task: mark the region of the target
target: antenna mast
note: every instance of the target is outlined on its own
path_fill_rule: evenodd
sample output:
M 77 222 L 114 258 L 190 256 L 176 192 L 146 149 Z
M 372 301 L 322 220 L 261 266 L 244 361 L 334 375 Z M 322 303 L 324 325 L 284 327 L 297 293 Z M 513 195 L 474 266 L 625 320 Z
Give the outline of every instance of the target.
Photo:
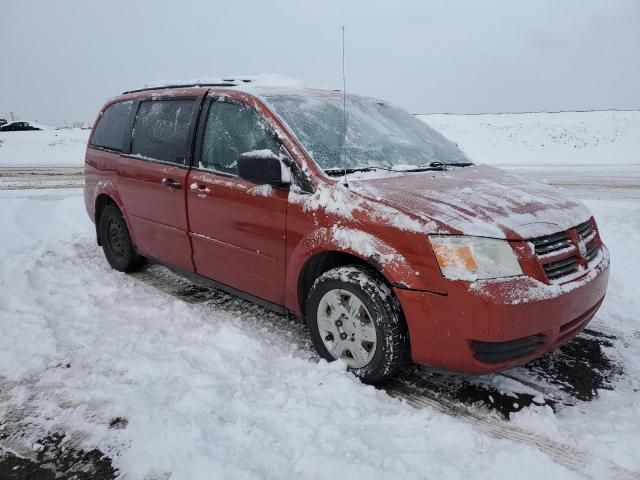
M 346 142 L 347 138 L 347 123 L 346 100 L 346 85 L 345 62 L 345 27 L 343 26 L 341 27 L 342 33 L 342 69 L 343 91 L 343 139 L 341 151 L 342 163 L 343 163 L 344 171 L 343 185 L 348 188 L 347 171 L 347 167 L 345 155 Z

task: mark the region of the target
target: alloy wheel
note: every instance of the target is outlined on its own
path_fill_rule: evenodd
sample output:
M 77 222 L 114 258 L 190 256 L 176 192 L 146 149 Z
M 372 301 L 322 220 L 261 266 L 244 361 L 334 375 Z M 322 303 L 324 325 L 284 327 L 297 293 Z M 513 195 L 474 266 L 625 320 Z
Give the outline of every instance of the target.
M 377 339 L 376 329 L 371 316 L 368 310 L 360 298 L 350 291 L 342 289 L 333 289 L 326 292 L 319 302 L 316 318 L 321 339 L 328 352 L 336 359 L 342 359 L 350 368 L 357 369 L 366 366 L 372 359 L 376 351 Z

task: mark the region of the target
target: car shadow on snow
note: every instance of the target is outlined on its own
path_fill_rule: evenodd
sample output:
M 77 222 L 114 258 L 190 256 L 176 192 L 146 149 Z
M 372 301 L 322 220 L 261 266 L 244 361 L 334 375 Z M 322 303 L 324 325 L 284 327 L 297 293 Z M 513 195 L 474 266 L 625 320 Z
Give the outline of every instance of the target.
M 65 436 L 57 433 L 46 436 L 34 444 L 35 455 L 31 458 L 25 458 L 19 457 L 10 452 L 0 453 L 0 479 L 7 480 L 110 480 L 117 478 L 118 472 L 112 465 L 111 459 L 97 449 L 87 451 L 65 445 Z
M 598 390 L 613 390 L 612 382 L 624 373 L 622 365 L 608 357 L 604 349 L 613 347 L 617 337 L 588 329 L 554 352 L 526 365 L 525 368 L 534 376 L 556 386 L 575 399 L 583 401 L 590 401 L 598 395 Z
M 563 407 L 574 405 L 579 401 L 586 402 L 593 400 L 601 389 L 613 390 L 613 381 L 623 374 L 623 367 L 606 355 L 605 349 L 613 346 L 617 337 L 592 330 L 585 330 L 571 341 L 550 353 L 523 366 L 507 370 L 498 374 L 477 376 L 447 373 L 419 366 L 411 366 L 381 386 L 392 396 L 423 395 L 446 405 L 462 405 L 497 412 L 507 421 L 511 413 L 517 412 L 532 405 L 548 405 L 555 411 Z

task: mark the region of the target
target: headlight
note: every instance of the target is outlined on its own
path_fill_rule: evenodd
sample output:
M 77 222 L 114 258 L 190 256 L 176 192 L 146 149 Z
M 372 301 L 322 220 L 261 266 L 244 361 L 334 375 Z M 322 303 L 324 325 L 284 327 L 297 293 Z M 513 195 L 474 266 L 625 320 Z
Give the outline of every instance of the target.
M 504 240 L 466 236 L 433 235 L 429 237 L 442 273 L 446 277 L 450 279 L 473 281 L 480 279 L 497 278 L 521 275 L 522 270 L 513 250 L 509 243 Z

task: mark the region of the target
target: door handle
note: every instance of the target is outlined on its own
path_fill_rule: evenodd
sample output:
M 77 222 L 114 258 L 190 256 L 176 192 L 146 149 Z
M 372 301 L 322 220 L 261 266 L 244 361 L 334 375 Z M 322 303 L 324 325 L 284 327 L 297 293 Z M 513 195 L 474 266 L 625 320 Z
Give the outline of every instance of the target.
M 170 178 L 163 178 L 161 183 L 171 189 L 180 189 L 182 185 L 178 182 Z
M 198 184 L 194 182 L 190 186 L 190 190 L 199 194 L 209 194 L 211 191 L 206 185 Z

